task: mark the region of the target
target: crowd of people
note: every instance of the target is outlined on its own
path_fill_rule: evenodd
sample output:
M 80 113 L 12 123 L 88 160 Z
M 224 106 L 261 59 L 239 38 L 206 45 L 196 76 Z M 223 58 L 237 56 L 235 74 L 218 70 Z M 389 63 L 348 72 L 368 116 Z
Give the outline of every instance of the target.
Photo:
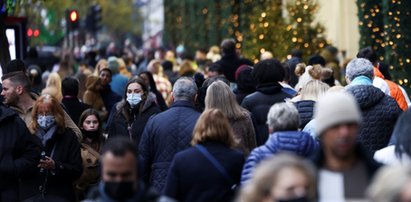
M 104 54 L 86 54 L 77 63 L 67 54 L 52 68 L 43 67 L 34 57 L 24 60 L 11 60 L 4 69 L 1 83 L 0 128 L 0 201 L 97 201 L 184 201 L 293 202 L 365 200 L 380 202 L 411 202 L 411 142 L 410 129 L 411 114 L 409 97 L 403 88 L 391 81 L 387 65 L 379 62 L 372 48 L 361 49 L 355 58 L 343 64 L 336 56 L 338 49 L 329 46 L 312 57 L 305 63 L 302 51 L 294 50 L 286 61 L 280 62 L 267 51 L 256 64 L 241 55 L 234 40 L 226 39 L 217 47 L 196 51 L 195 57 L 185 50 L 148 50 L 142 58 L 138 57 L 129 44 L 120 51 L 110 46 Z M 322 51 L 335 56 L 325 58 Z M 35 56 L 35 50 L 31 49 L 30 55 Z

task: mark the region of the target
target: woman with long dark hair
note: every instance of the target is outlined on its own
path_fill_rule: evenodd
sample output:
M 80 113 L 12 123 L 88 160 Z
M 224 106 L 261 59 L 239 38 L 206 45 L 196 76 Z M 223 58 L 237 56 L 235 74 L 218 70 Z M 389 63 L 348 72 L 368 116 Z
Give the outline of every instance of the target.
M 108 138 L 111 138 L 115 136 L 126 136 L 133 140 L 138 145 L 145 126 L 149 118 L 153 115 L 161 112 L 155 101 L 154 97 L 150 95 L 147 87 L 144 81 L 140 78 L 134 78 L 128 81 L 126 86 L 126 90 L 123 100 L 116 104 L 111 113 L 108 121 L 106 130 L 108 133 Z
M 155 96 L 157 105 L 159 106 L 161 111 L 164 111 L 168 109 L 168 107 L 162 95 L 158 90 L 153 76 L 151 72 L 147 71 L 143 71 L 145 72 L 141 72 L 138 76 L 142 79 L 143 79 L 145 83 L 148 87 L 150 94 L 152 94 Z

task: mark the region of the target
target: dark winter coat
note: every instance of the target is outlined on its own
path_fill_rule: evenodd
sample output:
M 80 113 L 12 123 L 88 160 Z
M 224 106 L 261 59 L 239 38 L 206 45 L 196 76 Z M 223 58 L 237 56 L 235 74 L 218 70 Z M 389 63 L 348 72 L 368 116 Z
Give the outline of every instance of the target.
M 396 121 L 402 111 L 395 100 L 389 96 L 384 94 L 381 90 L 371 85 L 358 85 L 354 86 L 349 86 L 346 90 L 353 95 L 359 104 L 362 113 L 363 119 L 362 125 L 359 134 L 358 139 L 367 151 L 373 153 L 378 150 L 387 146 L 391 137 Z
M 159 197 L 159 196 L 155 190 L 149 187 L 147 187 L 142 183 L 140 183 L 139 186 L 139 192 L 138 192 L 129 200 L 127 201 L 150 202 L 154 202 L 158 201 Z M 104 189 L 104 185 L 103 183 L 99 183 L 99 185 L 92 188 L 88 194 L 87 199 L 82 202 L 116 202 L 116 201 L 112 199 L 105 193 Z
M 76 125 L 77 124 L 79 123 L 79 119 L 81 115 L 86 109 L 91 108 L 91 106 L 83 103 L 84 102 L 80 102 L 80 100 L 76 97 L 63 97 L 62 102 L 67 113 Z
M 55 196 L 60 197 L 68 201 L 75 201 L 75 196 L 73 183 L 82 173 L 82 160 L 80 152 L 80 144 L 74 132 L 70 129 L 57 129 L 51 140 L 50 139 L 42 150 L 46 152 L 46 156 L 50 156 L 55 162 L 55 169 L 49 171 L 47 179 L 46 190 L 46 196 L 50 197 Z M 39 188 L 44 182 L 46 172 L 40 172 L 40 168 L 37 168 L 37 172 L 35 173 L 29 178 L 21 182 L 20 199 L 24 200 L 40 194 Z M 55 147 L 53 157 L 51 155 L 54 145 L 56 145 Z
M 309 100 L 302 100 L 304 101 L 299 101 L 295 103 L 295 105 L 299 113 L 300 119 L 300 124 L 299 128 L 304 128 L 308 122 L 310 122 L 313 118 L 314 113 L 314 109 L 315 101 Z
M 239 66 L 240 67 L 242 65 L 248 65 L 253 66 L 253 64 L 250 60 L 242 58 L 240 58 L 236 55 L 228 55 L 224 56 L 218 61 L 215 63 L 219 64 L 224 75 L 230 82 L 236 82 L 235 79 L 235 73 Z
M 276 103 L 283 102 L 288 98 L 292 98 L 290 95 L 282 91 L 281 85 L 277 83 L 268 83 L 257 86 L 257 91 L 247 96 L 242 102 L 241 106 L 250 111 L 255 119 L 257 126 L 256 125 L 257 130 L 256 133 L 257 139 L 257 145 L 262 145 L 267 140 L 268 136 L 268 128 L 266 124 L 268 111 L 272 105 Z
M 191 102 L 180 100 L 182 101 L 177 101 L 166 111 L 151 117 L 145 127 L 139 146 L 141 161 L 143 179 L 161 193 L 164 188 L 167 174 L 171 163 L 175 154 L 189 147 L 192 139 L 192 135 L 195 124 L 200 115 Z
M 365 150 L 363 146 L 359 144 L 356 145 L 355 151 L 356 157 L 365 164 L 367 171 L 369 180 L 371 180 L 374 175 L 382 165 L 374 160 L 373 155 Z M 324 150 L 320 147 L 310 158 L 310 159 L 316 167 L 317 171 L 325 167 L 325 157 Z
M 27 178 L 37 171 L 37 167 L 40 157 L 40 143 L 37 138 L 31 135 L 25 124 L 13 110 L 7 108 L 0 104 L 0 180 L 0 201 L 18 201 L 18 196 L 19 178 Z
M 268 139 L 265 144 L 253 150 L 246 161 L 242 171 L 241 181 L 243 185 L 247 181 L 252 178 L 252 172 L 261 161 L 270 157 L 280 152 L 291 152 L 303 157 L 308 157 L 312 155 L 319 147 L 318 142 L 311 137 L 308 133 L 296 131 L 282 131 L 280 132 L 276 132 L 270 135 Z
M 170 168 L 164 194 L 181 202 L 189 202 L 193 201 L 200 202 L 207 202 L 209 201 L 220 202 L 230 201 L 234 194 L 231 190 L 232 185 L 214 165 L 195 147 L 192 147 L 176 154 Z M 229 148 L 221 143 L 215 142 L 206 142 L 202 144 L 208 151 L 224 168 L 235 184 L 238 184 L 240 180 L 241 170 L 244 163 L 244 159 L 243 154 L 235 150 Z
M 110 85 L 106 85 L 108 86 L 104 86 L 102 90 L 100 91 L 100 95 L 103 101 L 105 107 L 108 112 L 111 112 L 112 109 L 115 105 L 117 103 L 120 101 L 121 101 L 122 97 L 111 90 L 111 89 Z
M 149 95 L 145 102 L 141 103 L 137 105 L 131 110 L 130 117 L 126 119 L 124 108 L 126 104 L 128 105 L 127 101 L 124 100 L 118 103 L 113 109 L 110 116 L 108 121 L 106 130 L 108 133 L 108 138 L 119 136 L 124 136 L 129 137 L 138 145 L 145 126 L 150 117 L 153 115 L 161 112 L 159 108 L 152 97 Z M 140 108 L 140 104 L 144 104 L 142 108 Z M 131 130 L 130 132 L 129 127 Z

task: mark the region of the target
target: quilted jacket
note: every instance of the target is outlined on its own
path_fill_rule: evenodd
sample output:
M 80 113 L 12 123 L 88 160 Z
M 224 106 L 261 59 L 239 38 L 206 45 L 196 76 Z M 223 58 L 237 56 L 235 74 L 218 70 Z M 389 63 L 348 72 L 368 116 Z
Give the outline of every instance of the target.
M 308 100 L 302 100 L 304 101 L 299 101 L 295 103 L 295 105 L 299 113 L 300 117 L 300 124 L 299 128 L 304 128 L 308 122 L 310 122 L 313 118 L 313 113 L 315 102 L 316 101 Z
M 279 152 L 291 152 L 303 157 L 308 157 L 312 155 L 319 147 L 318 142 L 311 137 L 308 133 L 297 131 L 283 131 L 279 132 L 276 132 L 270 135 L 268 139 L 265 144 L 253 150 L 249 156 L 244 166 L 242 172 L 241 181 L 242 185 L 252 177 L 252 173 L 255 168 L 259 162 L 272 156 Z
M 373 153 L 378 150 L 387 146 L 389 142 L 395 124 L 398 117 L 402 112 L 396 101 L 391 97 L 386 95 L 379 89 L 370 85 L 358 85 L 354 86 L 349 86 L 346 90 L 352 94 L 353 94 L 359 105 L 362 112 L 363 120 L 362 126 L 360 130 L 358 139 L 367 151 Z
M 160 193 L 163 191 L 165 184 L 168 171 L 173 158 L 176 153 L 190 147 L 190 143 L 192 139 L 192 133 L 197 120 L 201 114 L 196 111 L 193 104 L 187 101 L 176 101 L 169 110 L 158 114 L 151 117 L 147 123 L 140 141 L 139 148 L 143 180 L 147 182 L 152 186 Z

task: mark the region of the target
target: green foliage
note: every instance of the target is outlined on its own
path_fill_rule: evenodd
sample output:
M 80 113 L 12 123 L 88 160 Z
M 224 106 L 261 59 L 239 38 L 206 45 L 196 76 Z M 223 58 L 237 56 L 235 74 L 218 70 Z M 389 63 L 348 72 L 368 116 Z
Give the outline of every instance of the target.
M 179 0 L 165 0 L 165 17 L 164 44 L 171 47 L 182 44 L 190 49 L 202 47 L 208 47 L 212 45 L 217 45 L 225 38 L 231 37 L 237 40 L 237 48 L 241 48 L 245 56 L 255 60 L 259 58 L 260 52 L 269 51 L 273 52 L 275 57 L 283 59 L 289 54 L 292 49 L 298 48 L 303 50 L 307 56 L 317 52 L 318 49 L 324 47 L 327 43 L 323 35 L 324 29 L 321 25 L 313 23 L 314 17 L 317 10 L 317 5 L 315 0 L 295 0 L 292 4 L 287 6 L 287 10 L 290 15 L 285 19 L 282 14 L 283 10 L 282 0 L 243 0 L 217 1 L 209 0 L 201 1 L 187 0 L 183 1 Z
M 67 9 L 75 9 L 78 11 L 80 19 L 85 19 L 89 7 L 94 3 L 93 1 L 71 0 L 17 0 L 16 7 L 13 13 L 9 13 L 9 15 L 22 16 L 26 16 L 28 19 L 28 26 L 34 28 L 38 28 L 41 30 L 40 37 L 31 39 L 31 45 L 40 44 L 54 44 L 62 40 L 66 33 L 65 34 L 66 29 L 64 20 L 66 16 L 65 11 Z M 115 0 L 98 0 L 96 1 L 102 8 L 102 24 L 110 35 L 117 37 L 123 37 L 127 34 L 137 35 L 141 35 L 142 20 L 140 16 L 137 8 L 133 6 L 133 0 L 123 0 L 119 1 Z M 41 16 L 42 9 L 48 14 L 45 16 Z M 49 21 L 46 25 L 45 21 Z
M 411 43 L 411 1 L 401 0 L 385 0 L 381 1 L 367 0 L 357 0 L 359 11 L 359 17 L 360 23 L 359 25 L 361 37 L 360 43 L 360 47 L 372 46 L 378 55 L 380 60 L 385 62 L 390 65 L 390 71 L 393 77 L 394 81 L 401 85 L 410 92 L 411 87 L 409 79 L 411 78 L 411 53 L 410 49 Z

